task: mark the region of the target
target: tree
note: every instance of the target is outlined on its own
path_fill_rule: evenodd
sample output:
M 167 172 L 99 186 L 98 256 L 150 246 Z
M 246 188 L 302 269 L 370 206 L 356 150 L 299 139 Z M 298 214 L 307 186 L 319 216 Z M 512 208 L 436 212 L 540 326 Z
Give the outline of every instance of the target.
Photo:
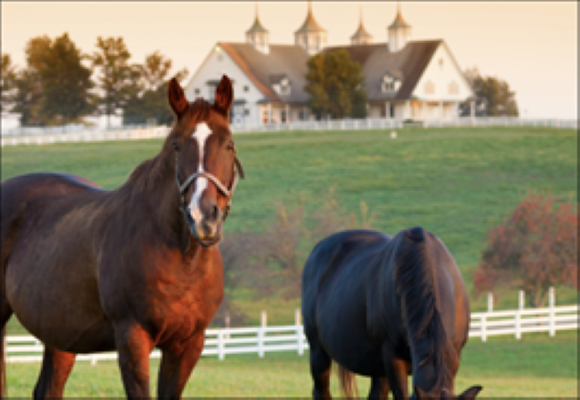
M 21 113 L 21 121 L 23 125 L 31 123 L 50 124 L 65 124 L 77 121 L 92 111 L 91 95 L 89 91 L 93 85 L 90 79 L 91 73 L 90 69 L 81 64 L 85 57 L 65 33 L 53 40 L 45 36 L 31 39 L 26 45 L 27 69 L 21 73 L 17 79 L 14 111 Z
M 474 283 L 477 293 L 497 288 L 508 287 L 521 289 L 532 295 L 533 306 L 538 307 L 544 306 L 550 286 L 561 284 L 577 287 L 577 218 L 576 207 L 571 201 L 559 202 L 556 196 L 530 193 L 515 208 L 502 224 L 492 229 L 488 237 L 489 243 L 482 256 L 482 261 L 474 273 Z
M 16 67 L 13 63 L 10 54 L 2 54 L 1 67 L 1 93 L 2 115 L 6 114 L 10 112 L 13 106 L 13 102 L 14 92 L 16 85 L 16 80 L 17 74 Z
M 474 91 L 475 97 L 474 101 L 475 105 L 475 116 L 518 116 L 519 114 L 517 103 L 515 99 L 515 92 L 511 91 L 508 83 L 496 77 L 482 77 L 476 68 L 466 70 L 465 76 Z M 460 116 L 471 116 L 471 102 L 467 102 L 460 105 Z
M 351 60 L 346 50 L 340 50 L 325 54 L 321 53 L 310 58 L 307 64 L 308 70 L 306 77 L 308 83 L 304 89 L 310 96 L 308 103 L 311 110 L 319 118 L 329 115 L 332 119 L 349 117 L 366 118 L 366 93 L 363 87 L 364 79 L 361 72 L 360 64 Z
M 170 77 L 169 73 L 172 67 L 172 61 L 161 54 L 157 51 L 146 57 L 145 64 L 133 66 L 132 73 L 132 84 L 130 90 L 130 95 L 125 108 L 123 118 L 125 124 L 145 123 L 150 119 L 155 119 L 157 123 L 170 124 L 173 119 L 173 115 L 167 104 L 167 87 Z M 180 81 L 184 80 L 188 73 L 186 68 L 177 72 L 174 76 Z
M 103 108 L 103 114 L 107 115 L 107 126 L 110 127 L 110 115 L 117 115 L 117 111 L 124 108 L 131 92 L 130 88 L 132 75 L 132 69 L 128 62 L 131 56 L 126 45 L 121 37 L 116 38 L 112 37 L 105 39 L 99 36 L 97 40 L 97 45 L 98 51 L 93 53 L 91 57 L 93 69 L 97 69 L 101 72 L 98 78 L 98 87 L 103 91 L 104 95 L 97 100 L 97 105 Z

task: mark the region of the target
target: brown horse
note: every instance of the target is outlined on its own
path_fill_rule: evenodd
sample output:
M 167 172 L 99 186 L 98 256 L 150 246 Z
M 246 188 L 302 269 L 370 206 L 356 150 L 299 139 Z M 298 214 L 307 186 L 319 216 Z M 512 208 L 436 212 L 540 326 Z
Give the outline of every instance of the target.
M 176 116 L 176 122 L 157 156 L 138 165 L 123 185 L 114 191 L 104 191 L 86 179 L 71 175 L 43 173 L 23 175 L 1 183 L 1 258 L 0 327 L 2 331 L 13 312 L 23 325 L 45 345 L 41 374 L 34 390 L 34 398 L 62 397 L 65 383 L 73 367 L 76 354 L 116 350 L 127 397 L 149 397 L 149 355 L 154 347 L 161 349 L 162 357 L 158 381 L 158 397 L 180 397 L 187 381 L 202 352 L 205 330 L 220 305 L 223 295 L 223 272 L 221 256 L 217 245 L 222 235 L 222 224 L 228 212 L 238 173 L 243 177 L 228 122 L 234 92 L 230 80 L 224 75 L 216 91 L 214 105 L 201 99 L 189 104 L 175 78 L 168 85 L 169 103 Z M 3 345 L 0 372 L 5 377 Z M 5 379 L 0 384 L 0 394 L 5 392 Z

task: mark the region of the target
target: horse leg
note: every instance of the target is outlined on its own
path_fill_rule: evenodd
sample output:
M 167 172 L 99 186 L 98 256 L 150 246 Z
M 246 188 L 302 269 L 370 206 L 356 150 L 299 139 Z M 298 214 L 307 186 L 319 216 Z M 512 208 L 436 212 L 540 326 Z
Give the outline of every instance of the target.
M 158 387 L 158 398 L 171 398 L 179 399 L 191 374 L 201 355 L 204 346 L 205 338 L 205 332 L 202 332 L 188 341 L 185 346 L 180 345 L 178 350 L 171 348 L 162 350 L 162 359 L 159 372 Z
M 33 395 L 33 399 L 59 398 L 63 398 L 64 387 L 75 363 L 76 354 L 64 352 L 45 346 L 42 366 L 40 375 L 34 390 Z
M 313 396 L 316 399 L 325 398 L 323 399 L 328 399 L 332 398 L 329 386 L 332 360 L 317 340 L 313 340 L 309 336 L 310 356 L 311 375 L 314 381 Z
M 150 398 L 149 381 L 149 359 L 150 353 L 153 348 L 153 342 L 149 334 L 145 331 L 135 322 L 132 322 L 115 325 L 115 337 L 118 354 L 118 361 L 127 398 Z
M 387 378 L 383 377 L 379 377 L 373 376 L 371 379 L 371 386 L 368 397 L 370 399 L 388 399 L 390 388 L 390 386 Z
M 410 364 L 406 361 L 399 359 L 393 358 L 389 360 L 389 363 L 385 363 L 388 381 L 394 397 L 396 399 L 408 399 L 408 373 Z

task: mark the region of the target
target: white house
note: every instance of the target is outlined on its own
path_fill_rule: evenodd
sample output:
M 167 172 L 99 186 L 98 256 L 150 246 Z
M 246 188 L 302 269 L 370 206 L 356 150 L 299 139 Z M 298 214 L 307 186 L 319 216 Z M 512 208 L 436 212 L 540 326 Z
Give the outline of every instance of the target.
M 404 21 L 399 5 L 394 22 L 387 28 L 388 42 L 373 43 L 373 38 L 364 27 L 361 16 L 358 29 L 352 37 L 350 45 L 327 47 L 327 32 L 315 21 L 310 2 L 306 19 L 294 35 L 294 45 L 269 44 L 269 32 L 260 22 L 257 11 L 254 23 L 246 33 L 246 43 L 218 42 L 213 48 L 186 86 L 185 93 L 190 101 L 202 96 L 211 100 L 222 74 L 227 74 L 233 80 L 235 99 L 232 109 L 232 123 L 237 124 L 256 125 L 264 123 L 285 123 L 291 121 L 313 119 L 307 107 L 308 95 L 303 89 L 306 84 L 307 62 L 312 55 L 322 52 L 327 53 L 344 49 L 349 53 L 350 57 L 361 65 L 368 99 L 368 117 L 373 118 L 387 118 L 420 120 L 439 119 L 451 119 L 457 116 L 459 104 L 473 97 L 473 92 L 449 48 L 443 40 L 411 41 L 411 26 Z

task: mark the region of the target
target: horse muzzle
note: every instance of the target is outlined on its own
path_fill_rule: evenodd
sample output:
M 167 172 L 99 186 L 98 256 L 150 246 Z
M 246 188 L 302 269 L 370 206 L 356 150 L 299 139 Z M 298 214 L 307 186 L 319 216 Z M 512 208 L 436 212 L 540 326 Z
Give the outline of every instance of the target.
M 209 247 L 218 243 L 221 241 L 223 228 L 223 213 L 220 212 L 217 218 L 215 216 L 211 218 L 204 217 L 198 222 L 194 219 L 188 209 L 184 210 L 185 221 L 192 236 L 196 238 L 202 247 Z

